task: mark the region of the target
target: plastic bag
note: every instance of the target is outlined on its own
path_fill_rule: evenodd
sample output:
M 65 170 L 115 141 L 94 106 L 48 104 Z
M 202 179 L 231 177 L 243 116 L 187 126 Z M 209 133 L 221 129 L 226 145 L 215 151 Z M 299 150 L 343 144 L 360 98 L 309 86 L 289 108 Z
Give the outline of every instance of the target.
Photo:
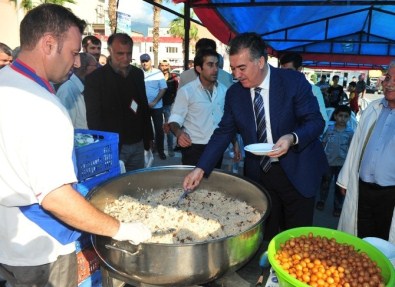
M 154 159 L 154 157 L 151 149 L 147 151 L 147 150 L 144 151 L 145 167 L 146 168 L 148 168 L 152 166 Z

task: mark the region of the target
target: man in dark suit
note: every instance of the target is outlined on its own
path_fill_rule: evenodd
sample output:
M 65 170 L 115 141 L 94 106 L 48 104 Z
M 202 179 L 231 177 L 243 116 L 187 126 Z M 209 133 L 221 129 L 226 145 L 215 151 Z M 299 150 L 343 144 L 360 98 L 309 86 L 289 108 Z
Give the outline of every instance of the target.
M 152 145 L 153 133 L 145 87 L 143 71 L 129 64 L 132 58 L 133 41 L 127 34 L 117 33 L 110 36 L 108 40 L 108 47 L 110 55 L 108 63 L 95 71 L 86 78 L 84 94 L 87 113 L 87 120 L 89 129 L 108 131 L 115 132 L 119 134 L 120 159 L 125 163 L 126 172 L 144 167 L 144 150 L 149 150 Z
M 324 128 L 325 123 L 320 113 L 317 101 L 312 93 L 311 86 L 306 79 L 303 74 L 290 70 L 277 69 L 268 65 L 267 60 L 266 44 L 259 35 L 252 33 L 245 33 L 239 35 L 232 40 L 229 47 L 230 63 L 233 74 L 238 81 L 228 89 L 226 97 L 224 114 L 219 126 L 215 131 L 208 144 L 196 167 L 184 180 L 184 188 L 195 188 L 204 175 L 209 175 L 213 169 L 216 162 L 223 153 L 236 133 L 240 133 L 245 145 L 259 143 L 255 113 L 254 107 L 255 98 L 263 98 L 265 133 L 266 140 L 261 141 L 274 144 L 274 151 L 268 152 L 267 157 L 257 156 L 247 151 L 244 166 L 245 176 L 261 184 L 270 194 L 272 206 L 265 230 L 265 239 L 269 240 L 282 230 L 300 226 L 311 226 L 313 221 L 315 195 L 319 188 L 322 176 L 327 169 L 328 165 L 322 146 L 318 139 Z M 256 87 L 260 88 L 256 95 Z M 268 165 L 262 166 L 268 161 Z

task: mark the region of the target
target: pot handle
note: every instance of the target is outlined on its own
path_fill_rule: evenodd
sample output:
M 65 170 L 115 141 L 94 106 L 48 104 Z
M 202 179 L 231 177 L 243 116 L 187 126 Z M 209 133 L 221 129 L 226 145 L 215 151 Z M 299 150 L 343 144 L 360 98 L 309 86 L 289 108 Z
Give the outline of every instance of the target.
M 120 248 L 119 247 L 108 244 L 107 244 L 104 246 L 108 249 L 112 249 L 126 254 L 126 255 L 130 255 L 132 256 L 136 255 L 140 252 L 141 248 L 141 247 L 139 244 L 136 251 L 135 252 L 131 252 L 127 250 Z

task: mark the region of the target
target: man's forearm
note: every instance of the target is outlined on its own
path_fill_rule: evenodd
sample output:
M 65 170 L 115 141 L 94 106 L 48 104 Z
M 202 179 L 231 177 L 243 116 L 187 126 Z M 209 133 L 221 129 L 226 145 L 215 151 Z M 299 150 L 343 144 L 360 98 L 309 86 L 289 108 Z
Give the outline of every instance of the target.
M 67 224 L 77 229 L 88 232 L 111 237 L 115 235 L 119 228 L 119 221 L 116 219 L 100 211 L 87 201 L 76 191 L 72 188 L 70 184 L 66 184 L 49 193 L 43 200 L 42 203 L 43 208 Z
M 155 104 L 159 102 L 160 100 L 164 95 L 167 89 L 161 89 L 158 94 L 156 98 L 154 99 L 153 103 L 155 103 Z
M 179 124 L 175 122 L 170 122 L 172 123 L 169 123 L 171 131 L 174 135 L 178 138 L 182 132 L 182 130 Z

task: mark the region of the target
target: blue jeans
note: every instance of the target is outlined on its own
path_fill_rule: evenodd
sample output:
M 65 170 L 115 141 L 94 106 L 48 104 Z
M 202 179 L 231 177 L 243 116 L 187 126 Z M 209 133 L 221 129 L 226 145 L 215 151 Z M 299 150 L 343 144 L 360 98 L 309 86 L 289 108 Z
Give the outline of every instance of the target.
M 163 121 L 163 108 L 159 108 L 157 109 L 150 109 L 150 115 L 152 119 L 154 125 L 155 137 L 155 145 L 159 155 L 164 153 L 164 142 Z
M 165 121 L 165 123 L 167 123 L 171 113 L 171 105 L 167 105 L 163 106 L 163 113 Z M 168 150 L 171 151 L 173 150 L 173 139 L 174 137 L 172 132 L 171 131 L 167 134 L 166 134 Z

